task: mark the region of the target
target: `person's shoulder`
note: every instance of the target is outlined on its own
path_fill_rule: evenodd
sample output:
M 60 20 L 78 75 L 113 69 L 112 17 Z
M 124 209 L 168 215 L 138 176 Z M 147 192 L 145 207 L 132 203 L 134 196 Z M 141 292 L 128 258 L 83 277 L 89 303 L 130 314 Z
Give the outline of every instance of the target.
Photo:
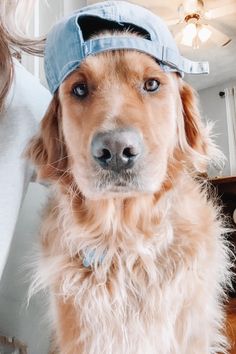
M 35 119 L 40 120 L 44 114 L 48 106 L 51 99 L 51 95 L 49 91 L 41 84 L 38 78 L 37 78 L 28 71 L 16 60 L 14 60 L 14 78 L 12 88 L 12 93 L 11 104 L 18 107 L 22 106 L 28 109 L 33 115 Z

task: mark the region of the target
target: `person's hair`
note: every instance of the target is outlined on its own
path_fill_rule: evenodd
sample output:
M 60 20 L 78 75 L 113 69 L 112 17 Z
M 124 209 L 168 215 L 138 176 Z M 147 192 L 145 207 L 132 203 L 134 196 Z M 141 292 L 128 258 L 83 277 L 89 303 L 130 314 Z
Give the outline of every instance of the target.
M 28 25 L 32 11 L 37 0 L 14 0 L 10 1 L 4 0 L 0 0 L 0 113 L 3 109 L 5 99 L 11 86 L 14 74 L 14 69 L 12 57 L 14 50 L 19 50 L 34 55 L 42 56 L 44 51 L 45 39 L 44 37 L 36 38 L 29 38 L 26 34 Z

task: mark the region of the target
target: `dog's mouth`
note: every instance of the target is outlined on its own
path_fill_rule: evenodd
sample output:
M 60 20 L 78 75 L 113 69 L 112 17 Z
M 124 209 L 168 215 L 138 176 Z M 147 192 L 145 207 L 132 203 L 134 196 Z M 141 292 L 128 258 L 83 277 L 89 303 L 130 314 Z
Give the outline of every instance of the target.
M 128 193 L 140 190 L 140 185 L 138 175 L 132 170 L 125 170 L 118 173 L 113 171 L 101 171 L 96 175 L 95 182 L 95 187 L 98 192 L 103 192 L 122 193 Z

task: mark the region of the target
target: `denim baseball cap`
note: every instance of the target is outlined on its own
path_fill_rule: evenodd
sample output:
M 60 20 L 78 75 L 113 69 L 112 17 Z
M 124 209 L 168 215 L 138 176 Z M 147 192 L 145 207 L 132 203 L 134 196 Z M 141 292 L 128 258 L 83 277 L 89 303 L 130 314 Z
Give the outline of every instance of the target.
M 194 62 L 181 56 L 174 39 L 167 26 L 160 18 L 148 10 L 135 4 L 123 1 L 107 1 L 85 7 L 75 12 L 58 23 L 52 28 L 47 37 L 45 52 L 45 72 L 50 91 L 54 93 L 67 76 L 80 65 L 83 60 L 90 55 L 95 55 L 102 52 L 123 49 L 136 50 L 147 54 L 153 57 L 160 65 L 163 70 L 167 72 L 176 71 L 183 77 L 184 73 L 195 74 L 204 74 L 209 73 L 209 69 L 208 62 Z M 123 35 L 115 34 L 109 34 L 110 31 L 125 31 Z M 139 34 L 139 36 L 129 36 L 129 31 Z M 96 38 L 96 33 L 105 33 Z

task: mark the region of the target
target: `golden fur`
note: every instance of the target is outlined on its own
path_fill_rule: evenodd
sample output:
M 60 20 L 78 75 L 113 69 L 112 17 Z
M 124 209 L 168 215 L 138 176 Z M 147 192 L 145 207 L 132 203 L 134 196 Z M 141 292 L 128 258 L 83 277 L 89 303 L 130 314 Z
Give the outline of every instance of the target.
M 42 252 L 38 274 L 32 286 L 31 292 L 42 286 L 49 286 L 51 295 L 51 305 L 59 354 L 214 354 L 227 352 L 227 341 L 224 335 L 224 313 L 222 302 L 225 287 L 229 280 L 229 259 L 217 210 L 209 199 L 206 190 L 194 177 L 196 173 L 204 171 L 214 149 L 207 132 L 201 122 L 193 90 L 175 73 L 164 73 L 153 59 L 144 54 L 133 51 L 116 51 L 91 56 L 63 82 L 54 96 L 42 123 L 40 134 L 29 145 L 28 155 L 38 167 L 39 178 L 51 180 L 53 187 L 52 197 L 46 210 L 41 232 Z M 101 171 L 91 158 L 90 147 L 94 133 L 127 126 L 136 128 L 142 135 L 145 147 L 145 155 L 135 171 L 124 177 L 125 185 L 117 186 L 115 177 L 107 171 Z M 77 82 L 87 82 L 90 92 L 89 96 L 82 100 L 72 96 L 72 87 Z M 143 81 L 153 77 L 160 81 L 159 92 L 151 93 L 142 91 Z M 89 267 L 83 266 L 83 257 L 89 249 L 94 252 L 93 264 Z

